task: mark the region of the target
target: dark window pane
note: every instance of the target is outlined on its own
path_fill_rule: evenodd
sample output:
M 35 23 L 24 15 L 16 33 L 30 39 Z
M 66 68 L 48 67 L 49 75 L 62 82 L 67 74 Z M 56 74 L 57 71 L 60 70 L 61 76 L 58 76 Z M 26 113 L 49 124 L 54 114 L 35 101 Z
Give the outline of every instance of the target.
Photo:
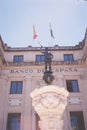
M 23 62 L 23 56 L 14 56 L 14 62 Z
M 16 93 L 16 82 L 11 82 L 10 94 L 11 93 L 12 94 Z
M 22 93 L 23 83 L 22 81 L 12 81 L 11 83 L 10 94 L 21 94 Z
M 14 56 L 14 62 L 18 62 L 18 57 L 16 56 Z
M 74 61 L 73 54 L 64 54 L 64 61 Z
M 45 55 L 41 56 L 41 61 L 45 61 L 45 56 L 43 56 Z
M 68 56 L 66 55 L 64 55 L 64 61 L 68 61 Z
M 20 123 L 21 115 L 22 114 L 18 113 L 13 114 L 15 113 L 10 113 L 8 114 L 7 125 L 7 130 L 20 130 Z
M 36 56 L 36 61 L 39 62 L 40 60 L 40 56 Z
M 43 55 L 36 55 L 36 62 L 43 62 L 45 60 L 45 56 Z
M 83 116 L 83 112 L 81 111 L 77 112 L 70 112 L 70 116 L 71 126 L 72 130 L 85 130 L 84 120 Z
M 67 90 L 70 92 L 79 92 L 78 81 L 76 80 L 66 80 Z
M 77 117 L 74 115 L 72 115 L 71 118 L 71 126 L 77 126 Z
M 18 82 L 17 87 L 17 93 L 20 94 L 22 93 L 22 82 Z
M 72 84 L 71 80 L 67 80 L 66 82 L 67 86 L 67 90 L 70 92 L 72 92 Z
M 74 61 L 73 55 L 71 53 L 69 56 L 69 61 Z
M 23 62 L 23 56 L 19 56 L 19 60 L 18 58 L 19 62 Z
M 79 90 L 78 86 L 78 82 L 75 80 L 73 80 L 72 83 L 72 87 L 74 92 L 78 92 Z

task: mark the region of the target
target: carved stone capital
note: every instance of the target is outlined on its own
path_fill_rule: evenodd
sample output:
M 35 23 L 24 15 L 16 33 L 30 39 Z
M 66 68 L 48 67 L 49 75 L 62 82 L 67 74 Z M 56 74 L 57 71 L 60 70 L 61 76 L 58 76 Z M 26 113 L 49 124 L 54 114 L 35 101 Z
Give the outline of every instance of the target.
M 32 100 L 32 104 L 36 111 L 39 115 L 43 113 L 49 113 L 49 111 L 53 113 L 59 112 L 58 111 L 60 108 L 60 112 L 61 110 L 62 112 L 67 104 L 67 100 L 68 92 L 63 88 L 57 86 L 49 85 L 50 86 L 45 86 L 41 88 L 37 89 L 34 90 L 31 94 Z
M 35 110 L 38 114 L 40 118 L 40 122 L 39 120 L 38 124 L 41 129 L 42 130 L 51 130 L 62 129 L 63 124 L 63 120 L 61 118 L 65 109 L 65 108 L 67 104 L 67 98 L 68 94 L 67 90 L 62 87 L 60 87 L 52 85 L 47 85 L 49 86 L 45 86 L 38 89 L 35 89 L 31 94 L 32 100 L 32 104 Z

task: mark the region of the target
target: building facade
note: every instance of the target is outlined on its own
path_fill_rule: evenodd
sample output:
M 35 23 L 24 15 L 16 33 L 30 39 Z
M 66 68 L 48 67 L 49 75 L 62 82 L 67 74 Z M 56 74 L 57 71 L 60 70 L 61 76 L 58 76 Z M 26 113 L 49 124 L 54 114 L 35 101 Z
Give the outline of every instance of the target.
M 16 48 L 8 47 L 3 41 L 1 37 L 0 38 L 0 130 L 39 130 L 38 123 L 39 117 L 32 106 L 32 101 L 30 95 L 32 91 L 36 88 L 41 88 L 41 87 L 46 85 L 46 84 L 43 79 L 44 67 L 44 56 L 42 52 L 40 51 L 45 49 L 45 47 L 39 48 L 41 47 L 34 47 L 30 46 L 23 48 Z M 69 95 L 67 99 L 67 105 L 65 109 L 65 114 L 62 118 L 63 122 L 64 120 L 65 126 L 62 130 L 87 130 L 87 76 L 87 31 L 86 31 L 84 39 L 78 45 L 74 46 L 60 46 L 56 45 L 53 47 L 48 47 L 49 51 L 53 54 L 52 65 L 52 69 L 54 77 L 52 84 L 61 87 L 59 88 L 64 87 L 69 93 Z

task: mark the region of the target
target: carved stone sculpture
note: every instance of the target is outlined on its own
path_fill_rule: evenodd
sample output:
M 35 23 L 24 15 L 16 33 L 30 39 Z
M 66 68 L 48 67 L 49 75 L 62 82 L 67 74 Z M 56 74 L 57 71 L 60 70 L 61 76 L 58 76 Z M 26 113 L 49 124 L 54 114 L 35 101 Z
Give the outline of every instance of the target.
M 31 94 L 32 100 L 32 104 L 35 110 L 39 116 L 40 117 L 39 126 L 41 129 L 42 130 L 62 130 L 63 125 L 63 121 L 61 117 L 62 117 L 64 111 L 67 104 L 67 98 L 68 94 L 67 90 L 66 90 L 63 88 L 57 86 L 49 85 L 49 87 L 47 86 L 41 87 L 43 88 L 35 89 Z
M 53 55 L 51 54 L 53 53 L 48 52 L 48 48 L 46 46 L 45 51 L 42 51 L 43 55 L 44 53 L 45 59 L 45 70 L 43 78 L 44 80 L 47 84 L 52 84 L 50 83 L 54 80 L 54 76 L 52 74 L 52 67 L 51 69 Z

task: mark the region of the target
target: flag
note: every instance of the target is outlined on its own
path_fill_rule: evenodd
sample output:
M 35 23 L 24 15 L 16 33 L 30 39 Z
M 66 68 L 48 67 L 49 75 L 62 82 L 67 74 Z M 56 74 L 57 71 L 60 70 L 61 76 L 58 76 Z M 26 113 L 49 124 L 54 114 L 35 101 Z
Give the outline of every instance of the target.
M 53 39 L 54 39 L 53 30 L 52 32 L 51 23 L 50 26 L 50 34 Z
M 33 39 L 36 39 L 37 37 L 36 31 L 35 30 L 35 26 L 33 24 Z
M 51 28 L 50 30 L 50 33 L 52 38 L 54 38 L 53 32 Z

